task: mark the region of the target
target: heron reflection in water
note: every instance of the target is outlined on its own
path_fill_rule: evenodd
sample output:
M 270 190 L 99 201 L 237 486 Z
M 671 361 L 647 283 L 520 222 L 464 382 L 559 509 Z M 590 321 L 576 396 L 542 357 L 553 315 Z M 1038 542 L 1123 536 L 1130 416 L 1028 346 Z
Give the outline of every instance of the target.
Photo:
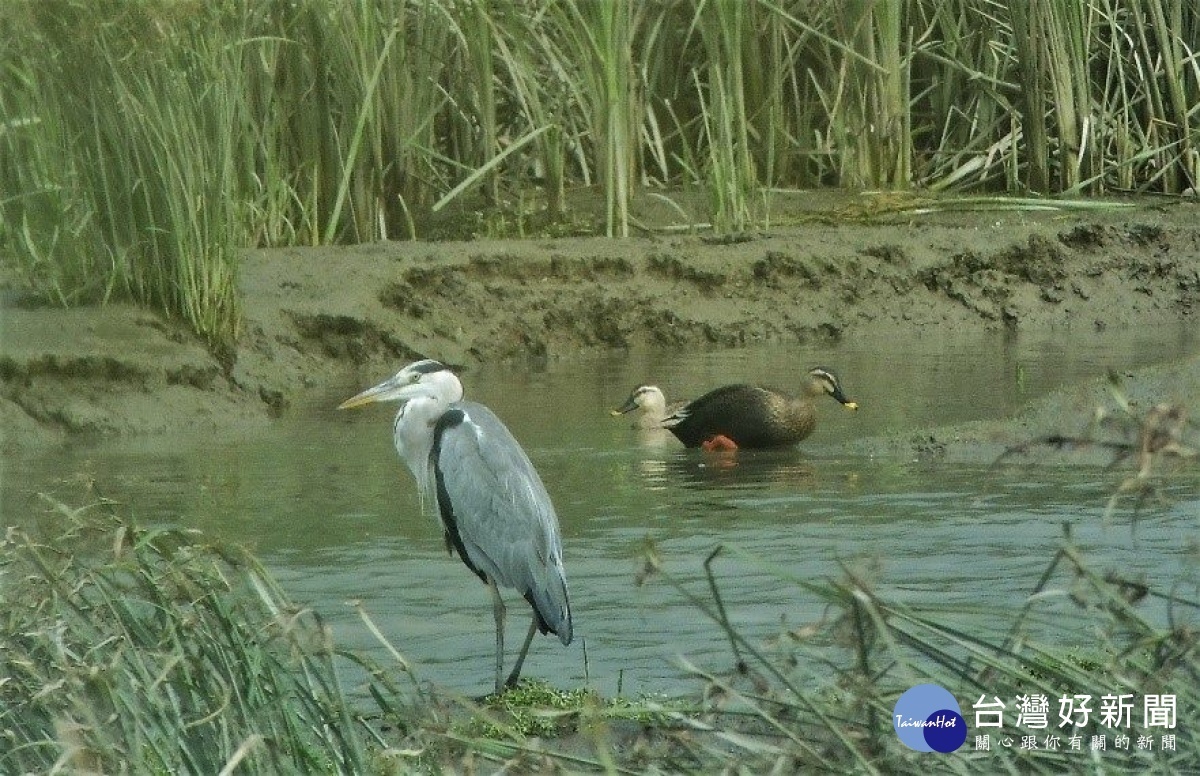
M 554 633 L 565 646 L 572 641 L 572 621 L 557 517 L 547 491 L 527 455 L 500 419 L 483 404 L 464 400 L 464 389 L 457 376 L 438 360 L 420 360 L 406 366 L 393 377 L 342 402 L 339 410 L 377 402 L 402 401 L 393 424 L 395 448 L 416 480 L 422 504 L 433 503 L 443 529 L 447 548 L 484 582 L 491 594 L 496 631 L 495 692 L 516 684 L 535 632 Z M 532 621 L 512 671 L 503 679 L 505 606 L 499 591 L 500 586 L 516 589 L 532 606 Z

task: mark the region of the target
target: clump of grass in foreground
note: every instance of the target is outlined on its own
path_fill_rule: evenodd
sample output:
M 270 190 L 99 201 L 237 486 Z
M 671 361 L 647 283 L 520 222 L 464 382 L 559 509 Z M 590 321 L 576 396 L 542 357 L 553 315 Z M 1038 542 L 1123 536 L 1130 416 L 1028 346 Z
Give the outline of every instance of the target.
M 60 508 L 57 535 L 43 541 L 9 528 L 0 549 L 0 772 L 199 773 L 364 772 L 375 769 L 385 748 L 368 746 L 371 737 L 345 700 L 334 666 L 332 637 L 316 613 L 291 606 L 263 568 L 244 551 L 210 543 L 189 531 L 141 529 L 98 511 Z M 382 698 L 387 689 L 381 686 L 372 690 Z
M 504 695 L 480 703 L 418 688 L 406 661 L 388 644 L 401 673 L 415 685 L 402 692 L 385 670 L 360 654 L 338 648 L 318 613 L 293 605 L 259 562 L 245 550 L 216 543 L 194 531 L 140 528 L 119 517 L 103 502 L 76 510 L 55 502 L 37 537 L 10 527 L 0 545 L 0 773 L 67 772 L 120 773 L 389 773 L 464 771 L 476 761 L 574 769 L 614 769 L 609 733 L 615 724 L 652 725 L 663 720 L 661 703 L 602 699 L 587 688 L 563 691 L 529 680 Z M 346 660 L 358 664 L 367 674 L 366 696 L 349 697 L 338 678 Z M 573 739 L 568 752 L 538 742 L 541 736 L 557 743 Z M 362 618 L 382 638 L 365 611 Z
M 787 631 L 769 648 L 750 641 L 729 624 L 712 564 L 720 554 L 736 555 L 742 566 L 767 564 L 734 548 L 718 547 L 705 563 L 709 594 L 699 595 L 663 568 L 652 547 L 647 553 L 649 573 L 659 573 L 723 629 L 730 643 L 736 667 L 725 675 L 685 663 L 686 669 L 705 682 L 709 714 L 675 719 L 696 726 L 703 719 L 710 736 L 691 738 L 689 757 L 709 768 L 737 763 L 750 772 L 791 772 L 798 768 L 872 773 L 929 771 L 950 772 L 1091 773 L 1107 768 L 1146 773 L 1175 773 L 1200 761 L 1200 740 L 1193 723 L 1200 715 L 1200 602 L 1094 570 L 1071 543 L 1070 532 L 1005 635 L 990 636 L 956 623 L 964 614 L 933 605 L 911 606 L 894 602 L 849 568 L 843 579 L 822 584 L 801 580 L 776 567 L 766 567 L 776 578 L 826 602 L 827 614 L 820 622 Z M 948 757 L 910 751 L 894 733 L 891 717 L 898 696 L 920 683 L 936 683 L 948 689 L 960 702 L 970 735 L 962 748 Z M 1176 696 L 1176 727 L 1141 730 L 1142 698 L 1147 694 Z M 1048 730 L 1022 730 L 1016 723 L 1016 697 L 1042 693 L 1051 702 Z M 1090 722 L 1067 732 L 1057 729 L 1059 700 L 1063 693 L 1092 695 Z M 1137 702 L 1126 730 L 1101 725 L 1101 695 L 1131 695 Z M 975 728 L 973 706 L 979 697 L 1004 699 L 1007 709 L 1005 730 Z M 1155 739 L 1154 750 L 1114 748 L 1114 737 L 1123 732 L 1134 740 L 1146 732 Z M 1139 607 L 1152 599 L 1165 606 L 1169 621 L 1158 625 Z M 1040 733 L 1036 751 L 1020 747 L 1022 733 Z M 991 733 L 991 751 L 976 750 L 974 734 Z M 1063 736 L 1061 750 L 1041 747 L 1046 734 Z M 1108 751 L 1090 751 L 1092 736 L 1108 736 Z M 1159 751 L 1159 734 L 1174 736 L 1174 751 Z M 1065 741 L 1071 735 L 1082 736 L 1082 750 L 1071 751 Z
M 667 571 L 652 552 L 649 566 L 711 619 L 730 642 L 735 668 L 726 673 L 684 664 L 706 687 L 700 701 L 603 699 L 589 689 L 561 690 L 529 680 L 503 696 L 480 703 L 425 691 L 401 692 L 385 671 L 359 655 L 337 649 L 317 613 L 294 607 L 249 553 L 208 541 L 192 531 L 141 529 L 99 509 L 70 510 L 60 505 L 44 541 L 10 528 L 0 546 L 0 772 L 366 773 L 468 771 L 751 772 L 834 770 L 869 773 L 913 771 L 1071 773 L 1110 768 L 1172 774 L 1200 760 L 1200 742 L 1191 723 L 1200 717 L 1200 603 L 1093 570 L 1067 538 L 1006 634 L 988 636 L 959 625 L 962 611 L 897 604 L 849 569 L 842 580 L 813 584 L 768 567 L 779 581 L 827 604 L 822 621 L 788 630 L 770 645 L 753 642 L 731 627 L 712 562 L 724 552 L 761 568 L 764 562 L 732 548 L 717 548 L 706 563 L 708 591 L 698 594 Z M 1084 737 L 1085 751 L 1023 750 L 1015 746 L 976 752 L 973 739 L 951 756 L 909 751 L 892 731 L 891 712 L 900 693 L 924 681 L 940 684 L 959 698 L 970 727 L 975 699 L 1033 694 L 1089 693 L 1095 696 L 1090 724 L 1073 731 Z M 1089 737 L 1115 733 L 1100 724 L 1099 695 L 1173 694 L 1177 700 L 1174 751 L 1086 750 Z M 351 703 L 339 682 L 335 658 L 349 659 L 368 671 L 368 696 Z M 1154 600 L 1170 615 L 1159 625 L 1140 609 Z M 413 678 L 403 658 L 389 645 L 402 672 Z
M 488 696 L 474 715 L 464 719 L 456 731 L 465 736 L 504 738 L 549 737 L 577 732 L 583 719 L 590 718 L 607 721 L 622 720 L 651 726 L 668 723 L 666 708 L 684 712 L 688 707 L 680 702 L 665 698 L 643 698 L 636 700 L 619 697 L 605 699 L 590 688 L 559 689 L 540 679 L 523 679 L 519 684 L 500 695 Z

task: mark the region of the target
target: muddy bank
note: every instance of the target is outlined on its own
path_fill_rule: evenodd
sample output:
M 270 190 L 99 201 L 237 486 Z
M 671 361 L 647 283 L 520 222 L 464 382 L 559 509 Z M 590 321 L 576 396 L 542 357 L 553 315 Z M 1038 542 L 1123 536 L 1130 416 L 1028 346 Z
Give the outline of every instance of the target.
M 385 243 L 343 248 L 266 250 L 247 253 L 242 275 L 246 319 L 235 363 L 224 366 L 172 320 L 125 305 L 69 310 L 30 306 L 10 275 L 5 280 L 0 358 L 0 413 L 6 450 L 84 435 L 152 434 L 255 427 L 291 411 L 304 394 L 356 370 L 377 377 L 420 355 L 463 364 L 532 358 L 557 359 L 594 349 L 735 347 L 762 342 L 803 343 L 860 335 L 901 337 L 931 327 L 1069 331 L 1172 323 L 1200 311 L 1200 206 L 1184 204 L 1168 208 L 1081 214 L 995 213 L 929 217 L 885 225 L 811 225 L 729 239 L 688 236 L 437 243 Z M 1128 378 L 1133 394 L 1166 390 L 1199 399 L 1196 363 Z M 1087 406 L 1098 388 L 1047 406 L 1046 418 Z M 921 446 L 906 438 L 873 443 L 875 453 Z M 981 428 L 962 437 L 1001 438 L 1006 430 Z M 935 451 L 953 442 L 934 433 L 927 446 Z
M 1019 415 L 1001 420 L 978 421 L 935 428 L 915 429 L 886 436 L 875 436 L 846 444 L 843 451 L 856 455 L 902 457 L 917 461 L 991 464 L 1003 458 L 1009 465 L 1022 466 L 1077 464 L 1108 466 L 1118 459 L 1116 452 L 1105 443 L 1131 444 L 1135 450 L 1142 422 L 1153 407 L 1164 404 L 1179 406 L 1187 412 L 1182 429 L 1182 443 L 1193 450 L 1198 440 L 1194 419 L 1200 403 L 1200 355 L 1182 361 L 1118 373 L 1114 384 L 1101 377 L 1055 391 L 1029 404 Z M 1059 444 L 1048 441 L 1054 436 L 1091 440 L 1096 444 Z M 1122 413 L 1116 397 L 1118 393 L 1129 405 L 1129 414 Z M 1136 466 L 1136 453 L 1120 471 L 1123 475 Z

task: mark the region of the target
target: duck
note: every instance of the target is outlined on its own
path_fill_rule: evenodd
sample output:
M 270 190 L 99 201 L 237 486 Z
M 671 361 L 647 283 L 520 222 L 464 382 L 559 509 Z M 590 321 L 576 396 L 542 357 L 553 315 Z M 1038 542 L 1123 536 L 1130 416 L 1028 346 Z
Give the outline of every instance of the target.
M 612 416 L 618 417 L 638 409 L 642 411 L 633 424 L 635 428 L 643 430 L 663 429 L 662 423 L 666 417 L 684 406 L 687 402 L 678 402 L 668 405 L 664 392 L 656 385 L 645 384 L 635 387 L 622 406 L 609 412 Z
M 856 410 L 859 404 L 847 398 L 838 379 L 832 371 L 823 367 L 809 369 L 801 397 L 794 397 L 763 387 L 747 384 L 734 384 L 717 388 L 667 414 L 659 423 L 678 438 L 686 447 L 717 451 L 784 447 L 796 444 L 810 435 L 816 424 L 816 411 L 813 401 L 817 396 L 828 395 L 849 410 Z

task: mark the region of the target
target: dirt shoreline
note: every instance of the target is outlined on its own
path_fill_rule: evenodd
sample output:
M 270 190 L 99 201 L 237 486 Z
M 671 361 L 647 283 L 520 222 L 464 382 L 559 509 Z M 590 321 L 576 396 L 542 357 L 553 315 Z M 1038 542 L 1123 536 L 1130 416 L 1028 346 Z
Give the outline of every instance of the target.
M 336 248 L 249 251 L 241 275 L 246 317 L 235 363 L 228 370 L 177 323 L 151 311 L 121 304 L 68 310 L 28 305 L 9 271 L 0 280 L 0 421 L 5 452 L 87 436 L 202 432 L 262 426 L 289 412 L 297 397 L 358 367 L 380 374 L 422 355 L 462 364 L 531 358 L 568 359 L 582 351 L 646 347 L 683 348 L 827 341 L 850 335 L 901 336 L 933 327 L 1023 331 L 1177 324 L 1200 313 L 1200 205 L 1186 203 L 1163 208 L 1077 213 L 987 213 L 934 216 L 881 225 L 806 225 L 725 240 L 693 235 L 609 240 L 598 238 L 427 243 L 399 242 Z M 1173 395 L 1200 398 L 1200 360 L 1131 375 L 1129 391 L 1150 399 L 1169 384 Z M 930 431 L 930 449 L 1000 437 L 995 428 Z M 1031 410 L 1049 416 L 1098 392 L 1086 385 Z M 910 436 L 865 444 L 869 452 L 913 451 L 921 445 Z

